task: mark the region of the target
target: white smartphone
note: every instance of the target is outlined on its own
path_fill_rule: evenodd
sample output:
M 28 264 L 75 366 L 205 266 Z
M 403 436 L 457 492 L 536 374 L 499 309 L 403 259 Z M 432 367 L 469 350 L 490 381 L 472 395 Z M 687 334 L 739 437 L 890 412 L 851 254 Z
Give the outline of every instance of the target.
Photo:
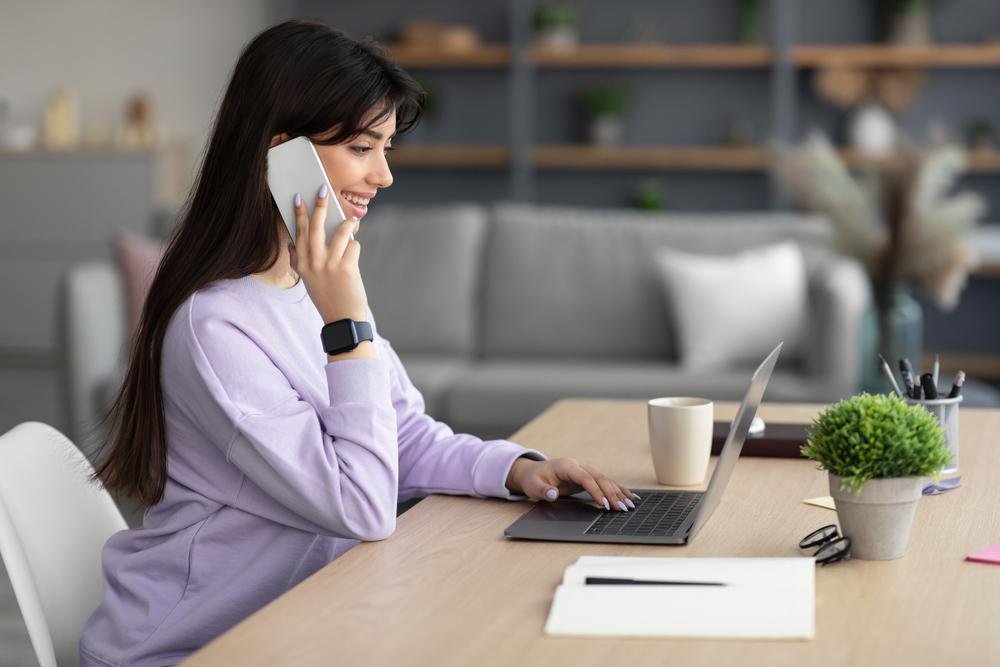
M 294 197 L 296 193 L 300 194 L 310 214 L 315 206 L 315 199 L 322 185 L 326 184 L 329 194 L 328 214 L 325 223 L 325 238 L 329 239 L 334 231 L 346 218 L 341 208 L 335 192 L 327 177 L 326 172 L 312 142 L 306 137 L 300 136 L 273 147 L 268 150 L 268 184 L 275 202 L 294 244 L 296 237 L 296 227 Z

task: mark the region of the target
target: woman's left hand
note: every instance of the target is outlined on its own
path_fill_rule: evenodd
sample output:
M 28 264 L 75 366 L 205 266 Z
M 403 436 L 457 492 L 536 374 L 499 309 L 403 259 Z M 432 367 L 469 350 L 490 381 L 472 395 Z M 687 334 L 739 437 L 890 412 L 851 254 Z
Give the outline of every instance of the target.
M 639 497 L 617 482 L 610 479 L 594 467 L 571 458 L 562 458 L 545 461 L 537 461 L 521 457 L 514 461 L 505 484 L 512 493 L 521 494 L 539 500 L 555 501 L 560 496 L 572 494 L 583 490 L 588 492 L 599 506 L 618 511 L 627 511 L 636 507 L 632 501 Z

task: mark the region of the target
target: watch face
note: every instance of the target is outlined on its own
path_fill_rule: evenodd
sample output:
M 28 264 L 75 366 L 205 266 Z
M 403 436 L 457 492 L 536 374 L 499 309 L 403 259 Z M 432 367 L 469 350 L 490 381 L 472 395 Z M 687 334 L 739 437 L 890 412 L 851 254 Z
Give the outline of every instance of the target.
M 355 323 L 351 320 L 347 319 L 328 324 L 323 328 L 321 336 L 324 349 L 329 355 L 338 354 L 355 349 L 359 343 Z

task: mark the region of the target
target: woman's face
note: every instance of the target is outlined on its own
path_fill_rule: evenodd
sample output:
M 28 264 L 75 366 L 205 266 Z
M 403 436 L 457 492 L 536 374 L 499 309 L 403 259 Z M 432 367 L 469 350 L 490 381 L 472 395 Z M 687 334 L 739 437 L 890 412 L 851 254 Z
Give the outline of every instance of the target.
M 360 135 L 347 143 L 332 145 L 314 145 L 343 210 L 347 218 L 356 217 L 360 220 L 366 215 L 370 201 L 374 198 L 379 188 L 389 187 L 394 181 L 387 162 L 387 155 L 396 127 L 395 113 L 390 113 L 382 122 L 367 129 Z
M 360 220 L 366 215 L 370 202 L 380 188 L 389 187 L 394 180 L 387 164 L 386 153 L 391 147 L 391 141 L 396 129 L 395 114 L 390 113 L 382 122 L 370 127 L 357 137 L 349 142 L 333 145 L 314 145 L 344 213 L 348 219 L 356 217 Z M 289 139 L 285 133 L 272 138 L 271 147 Z M 306 193 L 301 194 L 312 210 L 313 201 Z M 314 138 L 321 139 L 333 134 L 332 130 L 327 134 Z

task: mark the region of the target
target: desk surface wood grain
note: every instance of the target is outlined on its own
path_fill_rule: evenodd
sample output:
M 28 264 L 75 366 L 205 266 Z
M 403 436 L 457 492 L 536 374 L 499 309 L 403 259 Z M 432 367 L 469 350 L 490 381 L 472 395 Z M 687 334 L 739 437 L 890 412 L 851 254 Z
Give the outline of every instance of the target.
M 1000 541 L 1000 411 L 962 409 L 960 427 L 962 487 L 952 492 L 920 500 L 907 554 L 900 560 L 883 562 L 852 560 L 816 570 L 816 639 L 806 642 L 550 638 L 542 633 L 552 597 L 566 567 L 583 554 L 647 556 L 799 556 L 798 541 L 806 533 L 837 518 L 833 512 L 801 503 L 806 498 L 828 494 L 827 475 L 805 460 L 744 457 L 739 461 L 719 508 L 692 544 L 683 547 L 635 546 L 514 541 L 503 538 L 503 529 L 529 508 L 531 503 L 444 496 L 430 496 L 400 517 L 395 534 L 386 541 L 359 545 L 192 656 L 188 665 L 594 665 L 700 664 L 747 665 L 1000 664 L 1000 566 L 964 562 L 964 556 Z M 511 438 L 553 456 L 572 456 L 589 461 L 631 488 L 656 488 L 649 452 L 644 402 L 568 400 L 557 403 Z M 760 411 L 765 420 L 808 422 L 822 406 L 765 404 Z M 716 403 L 716 418 L 731 419 L 737 405 Z M 628 608 L 608 612 L 629 615 Z

